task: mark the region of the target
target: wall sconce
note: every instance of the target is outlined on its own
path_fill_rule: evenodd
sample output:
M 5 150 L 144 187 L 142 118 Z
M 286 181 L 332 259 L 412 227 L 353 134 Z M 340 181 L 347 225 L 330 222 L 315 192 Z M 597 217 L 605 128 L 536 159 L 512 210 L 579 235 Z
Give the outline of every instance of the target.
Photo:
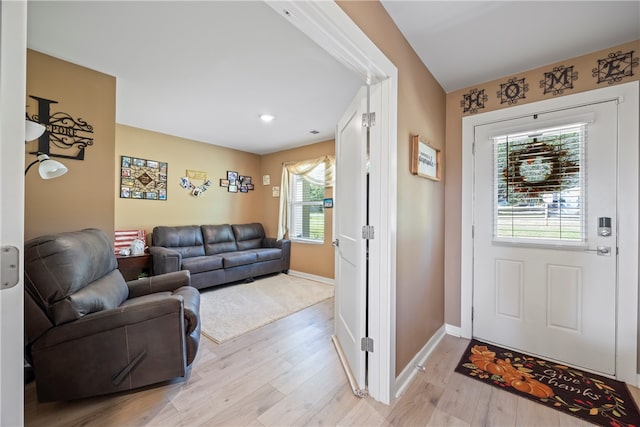
M 68 168 L 61 163 L 57 161 L 50 159 L 47 154 L 39 153 L 37 155 L 37 159 L 28 165 L 25 171 L 25 177 L 29 170 L 34 164 L 39 163 L 38 171 L 42 179 L 50 179 L 58 177 L 68 172 Z M 42 124 L 34 122 L 30 120 L 26 120 L 25 127 L 25 143 L 37 139 L 45 132 L 46 128 Z

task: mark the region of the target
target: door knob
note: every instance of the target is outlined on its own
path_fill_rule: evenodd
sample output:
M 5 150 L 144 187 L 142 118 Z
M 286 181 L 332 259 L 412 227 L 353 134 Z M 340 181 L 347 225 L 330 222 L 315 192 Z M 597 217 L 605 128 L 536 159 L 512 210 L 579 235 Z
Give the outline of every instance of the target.
M 611 254 L 611 247 L 605 246 L 597 246 L 596 249 L 585 249 L 585 251 L 591 252 L 595 252 L 600 256 L 610 256 Z
M 339 247 L 339 239 L 337 239 L 332 242 L 332 246 L 337 247 Z

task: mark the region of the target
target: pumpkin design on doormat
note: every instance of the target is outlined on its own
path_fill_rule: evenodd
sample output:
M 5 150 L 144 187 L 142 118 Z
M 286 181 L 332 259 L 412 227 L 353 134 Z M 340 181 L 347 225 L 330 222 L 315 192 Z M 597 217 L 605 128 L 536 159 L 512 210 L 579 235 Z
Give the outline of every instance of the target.
M 462 357 L 455 371 L 550 407 L 602 426 L 623 427 L 640 426 L 640 414 L 624 383 L 563 365 L 475 340 L 472 340 Z

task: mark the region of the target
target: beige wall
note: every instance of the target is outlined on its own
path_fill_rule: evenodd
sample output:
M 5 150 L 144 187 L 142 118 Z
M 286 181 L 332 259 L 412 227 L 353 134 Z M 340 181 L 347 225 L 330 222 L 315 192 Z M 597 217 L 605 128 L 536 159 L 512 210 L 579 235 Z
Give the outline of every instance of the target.
M 447 94 L 446 161 L 445 177 L 446 181 L 445 210 L 447 218 L 445 229 L 447 238 L 445 252 L 445 303 L 446 323 L 460 327 L 461 319 L 460 307 L 461 287 L 460 279 L 461 227 L 461 193 L 462 189 L 461 178 L 462 170 L 461 157 L 462 135 L 462 117 L 471 113 L 464 114 L 461 105 L 463 95 L 473 89 L 484 90 L 488 98 L 483 109 L 478 110 L 477 114 L 510 107 L 506 104 L 502 104 L 496 94 L 500 89 L 500 84 L 505 84 L 509 78 L 525 79 L 530 91 L 525 93 L 526 98 L 517 101 L 517 105 L 553 98 L 553 93 L 544 94 L 544 90 L 540 86 L 540 81 L 544 79 L 544 72 L 550 72 L 556 66 L 573 67 L 578 76 L 573 88 L 554 96 L 563 96 L 607 86 L 606 82 L 598 84 L 596 77 L 592 77 L 592 69 L 597 68 L 598 60 L 607 58 L 610 53 L 634 51 L 635 58 L 640 50 L 640 40 L 629 43 L 578 57 L 569 59 L 552 64 L 460 90 Z M 639 71 L 634 69 L 634 76 L 626 77 L 616 84 L 640 79 Z
M 30 117 L 37 112 L 37 102 L 28 96 L 31 95 L 57 101 L 51 108 L 51 114 L 58 112 L 67 113 L 77 120 L 81 119 L 93 126 L 93 145 L 86 148 L 84 160 L 59 159 L 68 169 L 68 173 L 58 178 L 47 180 L 40 179 L 36 163 L 25 178 L 25 240 L 45 234 L 94 227 L 102 229 L 109 235 L 113 234 L 114 199 L 113 194 L 114 171 L 112 165 L 115 146 L 115 78 L 32 50 L 27 50 L 27 67 L 26 110 Z M 37 157 L 28 153 L 37 150 L 38 141 L 26 143 L 26 158 L 25 167 Z M 77 151 L 73 149 L 63 150 L 51 148 L 51 152 L 75 156 Z
M 262 193 L 263 223 L 268 235 L 273 236 L 277 235 L 279 209 L 279 198 L 272 196 L 272 187 L 280 185 L 282 168 L 282 164 L 286 162 L 311 159 L 327 155 L 333 155 L 335 151 L 335 140 L 323 142 L 274 153 L 262 156 L 261 175 L 270 175 L 271 184 L 267 186 L 262 186 L 262 176 L 256 183 L 265 189 Z M 291 259 L 290 269 L 332 279 L 334 278 L 334 251 L 331 244 L 333 235 L 332 224 L 333 209 L 325 209 L 325 240 L 323 244 L 309 244 L 292 242 Z M 325 191 L 325 197 L 333 197 L 333 189 L 328 187 Z
M 116 128 L 116 141 L 115 156 L 111 158 L 110 166 L 117 177 L 111 187 L 111 193 L 115 201 L 115 229 L 121 230 L 134 229 L 145 229 L 149 236 L 154 226 L 161 225 L 189 225 L 262 222 L 262 193 L 266 191 L 261 184 L 260 156 L 245 152 L 118 124 Z M 167 201 L 120 198 L 120 156 L 128 156 L 168 163 L 167 190 Z M 195 197 L 180 186 L 180 178 L 186 175 L 186 169 L 206 172 L 207 176 L 212 182 L 212 186 L 199 197 Z M 219 179 L 225 178 L 228 170 L 236 171 L 241 175 L 251 176 L 256 185 L 254 190 L 247 193 L 229 193 L 226 188 L 219 186 Z M 194 181 L 199 186 L 201 181 Z
M 409 173 L 410 149 L 410 138 L 412 134 L 419 134 L 423 140 L 442 150 L 442 157 L 447 163 L 447 154 L 445 150 L 445 93 L 414 52 L 379 2 L 363 1 L 359 2 L 339 1 L 339 5 L 393 63 L 398 69 L 398 155 L 397 232 L 396 320 L 396 374 L 400 373 L 444 323 L 444 181 L 437 182 L 414 176 Z

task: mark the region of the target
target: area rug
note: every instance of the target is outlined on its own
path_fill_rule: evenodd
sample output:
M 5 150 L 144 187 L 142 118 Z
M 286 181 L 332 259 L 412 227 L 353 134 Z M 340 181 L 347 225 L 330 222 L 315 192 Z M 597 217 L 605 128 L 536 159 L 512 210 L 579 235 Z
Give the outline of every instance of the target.
M 312 280 L 285 274 L 257 278 L 254 282 L 234 284 L 222 287 L 217 287 L 201 291 L 201 303 L 200 307 L 201 331 L 203 335 L 217 343 L 226 341 L 334 296 L 334 286 Z
M 640 426 L 640 415 L 633 399 L 624 383 L 586 372 L 475 340 L 472 340 L 462 357 L 455 371 L 475 379 L 577 417 L 597 425 L 619 427 Z

